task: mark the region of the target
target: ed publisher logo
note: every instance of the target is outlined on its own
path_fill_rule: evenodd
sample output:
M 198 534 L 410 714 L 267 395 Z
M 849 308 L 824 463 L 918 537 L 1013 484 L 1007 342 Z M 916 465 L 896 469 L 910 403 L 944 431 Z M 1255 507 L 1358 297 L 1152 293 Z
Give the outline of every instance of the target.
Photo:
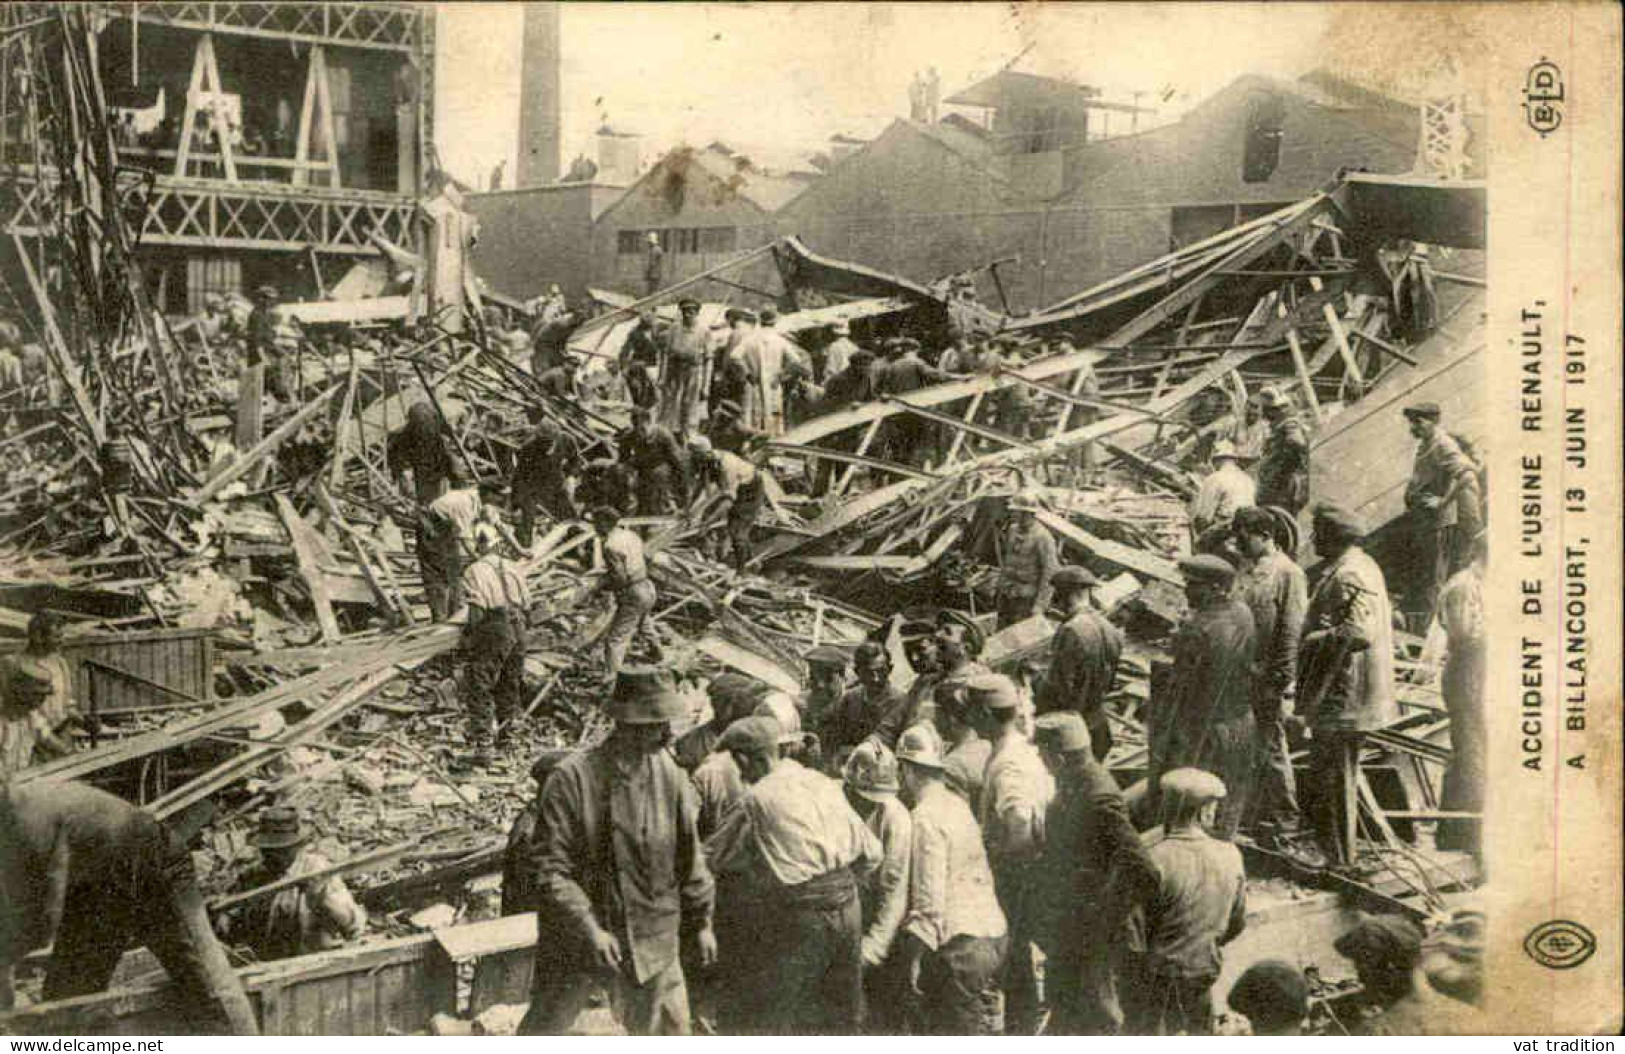
M 1580 965 L 1593 955 L 1597 947 L 1595 936 L 1584 925 L 1568 920 L 1552 920 L 1535 927 L 1524 940 L 1524 948 L 1527 954 L 1542 965 L 1555 970 L 1571 969 Z
M 1544 138 L 1562 124 L 1562 105 L 1565 99 L 1564 84 L 1559 66 L 1544 57 L 1529 69 L 1522 93 L 1524 97 L 1523 107 L 1528 125 Z

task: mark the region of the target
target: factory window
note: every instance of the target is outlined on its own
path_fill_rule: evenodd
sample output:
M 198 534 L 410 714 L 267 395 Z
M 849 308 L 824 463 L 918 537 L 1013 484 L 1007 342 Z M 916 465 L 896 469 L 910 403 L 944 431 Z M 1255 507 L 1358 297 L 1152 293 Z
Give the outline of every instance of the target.
M 682 255 L 731 252 L 737 247 L 737 229 L 732 227 L 708 227 L 704 228 L 667 228 L 656 231 L 665 252 Z M 622 255 L 639 255 L 646 252 L 648 230 L 622 230 L 617 233 L 617 254 Z
M 710 254 L 732 252 L 737 248 L 737 229 L 730 227 L 715 227 L 700 229 L 699 252 Z
M 1279 164 L 1284 120 L 1284 106 L 1279 97 L 1269 94 L 1259 94 L 1252 99 L 1249 110 L 1244 148 L 1242 179 L 1246 183 L 1266 182 L 1271 176 Z

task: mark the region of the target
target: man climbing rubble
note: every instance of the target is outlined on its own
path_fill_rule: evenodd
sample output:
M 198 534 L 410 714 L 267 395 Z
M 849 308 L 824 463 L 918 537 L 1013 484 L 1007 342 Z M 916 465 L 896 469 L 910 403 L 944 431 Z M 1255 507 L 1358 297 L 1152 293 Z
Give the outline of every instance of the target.
M 733 566 L 737 572 L 743 572 L 752 555 L 751 533 L 757 516 L 765 504 L 766 494 L 762 468 L 728 451 L 716 450 L 706 437 L 696 435 L 689 440 L 689 447 L 700 481 L 715 484 L 721 495 L 720 508 L 723 518 Z
M 539 881 L 538 937 L 531 1003 L 519 1032 L 528 1036 L 566 1033 L 600 984 L 608 985 L 612 1013 L 632 1035 L 683 1035 L 690 1030 L 689 1000 L 679 954 L 681 941 L 692 941 L 699 964 L 710 967 L 716 960 L 716 941 L 712 928 L 713 884 L 698 837 L 693 792 L 668 751 L 672 722 L 686 717 L 686 707 L 665 669 L 647 667 L 622 670 L 606 708 L 615 728 L 603 743 L 563 760 L 543 787 L 534 865 Z
M 1268 429 L 1254 474 L 1257 486 L 1254 501 L 1258 506 L 1279 506 L 1295 516 L 1308 504 L 1310 459 L 1308 430 L 1292 409 L 1289 398 L 1277 388 L 1269 387 L 1259 392 L 1259 405 Z
M 687 506 L 690 490 L 688 466 L 681 445 L 669 429 L 655 422 L 652 412 L 645 407 L 635 407 L 631 412 L 629 429 L 616 439 L 620 463 L 634 474 L 633 486 L 639 514 L 645 516 L 661 516 L 669 514 L 674 506 L 679 509 Z
M 538 423 L 531 439 L 516 455 L 510 490 L 517 519 L 516 537 L 522 547 L 529 548 L 533 542 L 538 509 L 557 522 L 567 522 L 578 515 L 570 490 L 570 480 L 580 469 L 579 448 L 575 441 L 549 419 Z
M 471 471 L 461 459 L 453 458 L 446 473 L 450 488 L 429 503 L 421 516 L 418 538 L 418 555 L 424 590 L 435 621 L 447 621 L 463 606 L 461 585 L 462 571 L 474 549 L 474 528 L 484 512 L 478 487 Z
M 524 656 L 527 640 L 526 627 L 530 602 L 527 585 L 517 566 L 499 554 L 500 534 L 493 525 L 481 523 L 474 529 L 476 558 L 461 575 L 461 592 L 467 603 L 467 616 L 461 640 L 467 659 L 463 679 L 464 703 L 475 766 L 487 767 L 494 762 L 494 748 L 505 743 L 511 722 L 518 714 L 522 705 Z
M 636 533 L 619 525 L 620 515 L 612 506 L 600 505 L 589 511 L 589 520 L 600 542 L 604 566 L 603 576 L 594 587 L 592 594 L 609 593 L 613 606 L 610 620 L 597 638 L 587 641 L 582 650 L 591 652 L 601 641 L 606 669 L 611 682 L 616 678 L 638 633 L 653 636 L 649 618 L 656 600 L 656 592 L 650 579 L 643 541 Z
M 0 935 L 0 1010 L 11 1009 L 13 965 L 34 949 L 50 945 L 52 950 L 43 993 L 45 1000 L 65 999 L 106 990 L 127 946 L 144 944 L 158 959 L 183 994 L 179 1006 L 197 1031 L 258 1035 L 254 1012 L 210 925 L 191 858 L 184 845 L 147 812 L 100 789 L 77 782 L 38 782 L 21 785 L 0 783 Z
M 222 921 L 221 935 L 233 944 L 248 946 L 261 963 L 335 948 L 360 938 L 366 928 L 367 916 L 339 875 L 328 875 L 249 901 Z M 247 892 L 272 883 L 328 871 L 331 863 L 311 845 L 310 833 L 296 808 L 272 805 L 261 812 L 253 843 L 260 855 L 260 863 L 241 875 L 233 892 Z

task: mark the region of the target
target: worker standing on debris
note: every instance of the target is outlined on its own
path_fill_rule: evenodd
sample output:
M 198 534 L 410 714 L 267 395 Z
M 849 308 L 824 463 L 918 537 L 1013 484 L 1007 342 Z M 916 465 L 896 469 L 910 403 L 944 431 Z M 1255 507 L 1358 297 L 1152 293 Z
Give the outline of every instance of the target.
M 1057 603 L 1066 617 L 1052 641 L 1048 671 L 1038 688 L 1034 706 L 1038 713 L 1077 711 L 1088 727 L 1096 760 L 1103 760 L 1115 741 L 1105 708 L 1107 695 L 1112 691 L 1124 641 L 1123 633 L 1095 608 L 1093 589 L 1099 580 L 1085 567 L 1069 565 L 1058 568 L 1052 579 Z
M 714 449 L 709 440 L 702 436 L 693 436 L 688 443 L 699 480 L 716 484 L 721 494 L 720 510 L 725 521 L 725 533 L 731 549 L 732 562 L 736 572 L 743 572 L 752 555 L 751 533 L 758 515 L 765 504 L 766 495 L 762 471 L 757 465 L 729 452 Z
M 570 491 L 570 480 L 580 469 L 579 447 L 573 438 L 563 432 L 554 421 L 544 419 L 538 423 L 532 438 L 517 454 L 510 488 L 517 517 L 517 541 L 527 550 L 533 543 L 537 508 L 560 524 L 577 518 L 577 511 Z
M 1215 468 L 1202 481 L 1189 506 L 1189 521 L 1193 551 L 1219 554 L 1228 538 L 1231 521 L 1237 509 L 1255 505 L 1256 483 L 1241 467 L 1241 455 L 1228 440 L 1220 440 L 1209 457 Z
M 832 378 L 845 371 L 858 347 L 850 338 L 850 324 L 843 319 L 834 323 L 830 328 L 832 339 L 824 348 L 822 366 L 817 379 L 826 386 Z
M 522 705 L 523 667 L 530 600 L 525 580 L 517 567 L 499 554 L 500 535 L 494 526 L 481 522 L 474 529 L 476 559 L 461 573 L 461 591 L 468 610 L 462 642 L 468 661 L 463 675 L 464 705 L 469 723 L 469 740 L 475 751 L 475 764 L 488 767 L 494 759 L 493 747 L 505 743 L 511 721 L 519 714 Z
M 1440 425 L 1441 411 L 1437 403 L 1422 402 L 1403 409 L 1412 435 L 1418 442 L 1412 474 L 1405 491 L 1405 503 L 1412 520 L 1417 557 L 1412 566 L 1428 578 L 1430 593 L 1469 562 L 1472 541 L 1482 527 L 1482 502 L 1476 466 L 1462 450 L 1456 439 Z
M 1009 926 L 1010 944 L 1003 975 L 1005 1030 L 1007 1035 L 1034 1035 L 1039 1022 L 1038 976 L 1033 944 L 1037 941 L 1036 865 L 1042 847 L 1044 816 L 1054 794 L 1054 784 L 1039 755 L 1019 727 L 1020 701 L 1016 685 L 1005 675 L 993 674 L 972 679 L 967 687 L 971 718 L 991 745 L 982 786 L 978 815 L 998 898 Z
M 1259 406 L 1270 429 L 1263 443 L 1262 455 L 1255 469 L 1256 491 L 1254 503 L 1260 506 L 1279 506 L 1296 516 L 1309 502 L 1309 435 L 1303 423 L 1292 411 L 1290 401 L 1278 388 L 1268 387 L 1259 392 Z
M 656 600 L 656 592 L 649 576 L 643 541 L 635 532 L 619 526 L 620 513 L 611 506 L 597 506 L 589 511 L 588 517 L 600 543 L 605 572 L 593 591 L 593 595 L 607 591 L 613 599 L 613 614 L 601 637 L 606 668 L 610 679 L 615 679 L 638 633 L 651 634 L 649 616 Z M 583 649 L 590 651 L 599 641 L 587 642 Z
M 607 708 L 615 726 L 609 737 L 594 748 L 571 755 L 551 774 L 543 790 L 535 866 L 542 892 L 531 1004 L 519 1031 L 527 1035 L 565 1033 L 601 983 L 608 984 L 612 1013 L 632 1035 L 680 1035 L 689 1032 L 688 996 L 679 957 L 680 939 L 694 940 L 697 960 L 706 968 L 716 960 L 716 940 L 712 930 L 713 884 L 697 834 L 693 793 L 668 751 L 672 721 L 686 717 L 686 707 L 665 670 L 644 668 L 622 670 Z
M 404 476 L 410 472 L 417 503 L 426 507 L 444 492 L 455 456 L 438 414 L 428 401 L 418 401 L 409 408 L 405 425 L 390 436 L 386 446 L 386 460 L 391 474 L 404 491 Z
M 463 601 L 461 586 L 462 571 L 474 549 L 473 530 L 483 511 L 480 494 L 471 472 L 463 461 L 453 458 L 448 467 L 449 488 L 429 504 L 421 520 L 418 543 L 418 554 L 424 589 L 435 621 L 446 621 L 461 608 Z
M 635 407 L 631 412 L 631 427 L 616 439 L 620 462 L 634 474 L 634 489 L 639 515 L 660 516 L 669 514 L 673 507 L 687 508 L 690 489 L 688 467 L 681 445 L 669 429 L 655 422 L 652 413 L 644 407 Z
M 265 367 L 265 389 L 281 399 L 286 399 L 288 394 L 284 376 L 281 353 L 277 345 L 275 307 L 280 294 L 275 286 L 263 285 L 256 290 L 254 304 L 246 326 L 248 358 L 245 365 Z
M 1273 842 L 1279 832 L 1296 827 L 1298 819 L 1297 795 L 1284 724 L 1292 711 L 1300 641 L 1308 603 L 1307 580 L 1301 568 L 1277 546 L 1276 537 L 1281 525 L 1272 511 L 1250 506 L 1238 509 L 1231 523 L 1235 547 L 1246 562 L 1238 578 L 1236 593 L 1253 614 L 1257 647 L 1254 707 L 1256 738 L 1256 779 L 1250 813 L 1255 818 L 1260 842 Z
M 888 749 L 873 741 L 860 744 L 846 759 L 842 771 L 847 800 L 882 846 L 882 862 L 859 882 L 862 917 L 861 953 L 868 1033 L 873 1034 L 896 1034 L 905 1030 L 908 988 L 897 957 L 892 954 L 908 906 L 910 861 L 912 853 L 912 816 L 898 797 L 900 786 L 897 761 Z
M 1035 869 L 1036 920 L 1032 933 L 1047 955 L 1045 988 L 1051 1010 L 1047 1035 L 1117 1034 L 1123 1022 L 1115 970 L 1130 911 L 1154 888 L 1157 872 L 1130 821 L 1123 794 L 1110 774 L 1094 757 L 1087 727 L 1075 712 L 1061 711 L 1040 716 L 1035 723 L 1034 741 L 1044 765 L 1055 781 L 1055 794 L 1045 814 L 1043 844 Z
M 1232 790 L 1218 810 L 1216 833 L 1227 839 L 1234 835 L 1249 802 L 1255 751 L 1254 693 L 1256 632 L 1251 610 L 1231 595 L 1235 575 L 1234 568 L 1219 556 L 1202 555 L 1179 561 L 1191 614 L 1172 641 L 1173 668 L 1167 679 L 1167 698 L 1154 700 L 1148 781 L 1154 804 L 1162 774 L 1178 768 L 1198 768 L 1220 775 Z
M 1365 733 L 1384 727 L 1398 717 L 1393 688 L 1392 612 L 1386 583 L 1381 569 L 1361 547 L 1365 532 L 1362 520 L 1339 506 L 1322 503 L 1312 513 L 1312 542 L 1326 567 L 1310 594 L 1300 646 L 1297 712 L 1311 729 L 1311 751 L 1305 799 L 1322 850 L 1330 862 L 1351 863 L 1353 851 L 1354 803 L 1344 797 Z
M 906 730 L 898 744 L 901 792 L 913 819 L 909 904 L 897 953 L 915 1001 L 916 1033 L 931 1035 L 995 1035 L 1003 1030 L 999 1006 L 1000 979 L 1008 944 L 1006 920 L 997 899 L 982 836 L 970 807 L 944 785 L 944 764 L 940 742 L 932 726 L 921 724 Z
M 74 700 L 75 682 L 72 668 L 62 649 L 65 618 L 53 611 L 38 611 L 28 620 L 26 644 L 20 653 L 0 658 L 0 780 L 34 764 L 49 761 L 74 753 L 72 729 L 83 725 L 84 719 Z
M 230 914 L 221 932 L 232 943 L 249 947 L 261 963 L 331 949 L 362 937 L 368 917 L 339 875 L 326 875 L 254 899 Z M 279 881 L 317 875 L 332 868 L 330 862 L 311 845 L 310 836 L 296 808 L 271 806 L 262 811 L 253 843 L 261 857 L 260 865 L 244 873 L 233 888 L 235 893 L 248 892 Z
M 748 790 L 706 844 L 706 855 L 718 875 L 749 875 L 755 914 L 754 948 L 737 948 L 750 962 L 729 967 L 744 983 L 730 992 L 732 1031 L 745 1034 L 856 1034 L 862 1024 L 861 925 L 858 879 L 883 863 L 883 847 L 847 801 L 838 783 L 779 754 L 784 728 L 770 716 L 754 715 L 730 726 L 720 744 L 733 756 Z
M 713 407 L 702 432 L 710 441 L 715 449 L 727 451 L 742 456 L 746 455 L 747 449 L 768 437 L 766 433 L 742 424 L 742 408 L 731 399 L 724 399 Z
M 636 325 L 626 338 L 617 360 L 626 385 L 629 399 L 634 407 L 652 411 L 658 406 L 659 390 L 656 379 L 661 351 L 660 338 L 654 313 L 646 309 L 638 312 Z
M 127 946 L 146 945 L 184 995 L 178 1004 L 200 1030 L 218 1032 L 223 1026 L 235 1035 L 258 1035 L 258 1025 L 247 998 L 210 926 L 190 854 L 152 815 L 104 791 L 78 782 L 36 782 L 22 785 L 0 783 L 0 931 L 0 1011 L 12 1008 L 12 967 L 34 948 L 53 947 L 42 997 L 50 1002 L 105 990 Z
M 679 302 L 680 322 L 666 330 L 659 387 L 661 392 L 661 423 L 679 437 L 686 437 L 698 424 L 700 400 L 702 396 L 709 332 L 700 322 L 700 302 L 685 296 Z
M 1483 592 L 1487 552 L 1486 536 L 1481 532 L 1473 542 L 1473 558 L 1467 567 L 1450 578 L 1440 593 L 1437 618 L 1446 636 L 1447 652 L 1440 678 L 1440 689 L 1450 721 L 1450 759 L 1443 778 L 1439 808 L 1444 811 L 1483 813 L 1487 752 L 1484 700 L 1487 671 L 1487 644 Z M 1437 848 L 1463 850 L 1478 854 L 1481 850 L 1481 822 L 1470 819 L 1442 819 L 1437 830 Z
M 1158 877 L 1154 893 L 1143 902 L 1125 971 L 1127 1030 L 1136 1035 L 1205 1035 L 1211 1033 L 1211 990 L 1223 966 L 1221 948 L 1241 933 L 1246 921 L 1245 873 L 1240 852 L 1234 844 L 1211 837 L 1204 828 L 1215 826 L 1218 807 L 1227 794 L 1224 783 L 1209 772 L 1180 767 L 1161 776 L 1164 824 L 1161 834 L 1147 846 Z
M 1001 629 L 1033 616 L 1047 613 L 1052 595 L 1052 578 L 1060 563 L 1057 544 L 1051 532 L 1038 521 L 1036 515 L 1040 507 L 1036 499 L 1022 494 L 1009 501 L 1010 527 L 1007 535 L 997 601 L 997 626 Z

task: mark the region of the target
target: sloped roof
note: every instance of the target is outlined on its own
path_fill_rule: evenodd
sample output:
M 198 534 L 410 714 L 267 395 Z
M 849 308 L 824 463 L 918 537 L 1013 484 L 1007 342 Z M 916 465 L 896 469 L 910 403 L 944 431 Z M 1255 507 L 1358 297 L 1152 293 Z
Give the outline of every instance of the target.
M 748 164 L 741 164 L 735 158 L 710 149 L 692 152 L 691 159 L 721 181 L 727 184 L 738 194 L 770 214 L 787 204 L 809 184 L 806 180 L 763 173 Z
M 1101 94 L 1100 89 L 1054 78 L 1010 70 L 1002 70 L 946 98 L 945 102 L 956 105 L 997 108 L 1032 99 L 1048 99 L 1058 93 L 1075 94 L 1083 99 L 1095 99 Z

